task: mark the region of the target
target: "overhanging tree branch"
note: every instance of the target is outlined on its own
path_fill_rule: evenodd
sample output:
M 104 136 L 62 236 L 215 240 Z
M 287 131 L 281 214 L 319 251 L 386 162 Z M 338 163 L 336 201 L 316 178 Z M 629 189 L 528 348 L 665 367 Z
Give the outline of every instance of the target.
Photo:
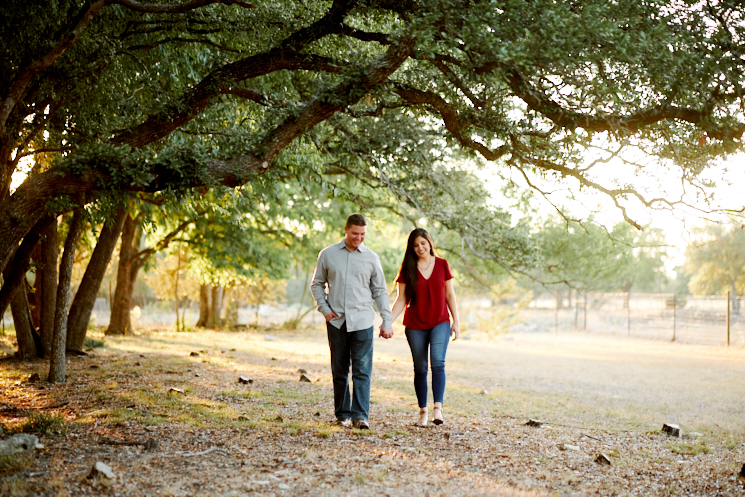
M 21 69 L 10 85 L 0 104 L 0 138 L 6 133 L 7 118 L 21 99 L 29 84 L 35 75 L 53 65 L 80 37 L 103 8 L 111 4 L 119 4 L 136 11 L 151 13 L 184 13 L 208 5 L 219 3 L 228 5 L 234 4 L 249 8 L 253 6 L 240 0 L 195 0 L 181 4 L 145 4 L 131 0 L 100 0 L 94 3 L 86 2 L 75 17 L 69 29 L 65 32 L 59 34 L 57 43 L 42 57 L 29 63 Z
M 447 129 L 454 138 L 465 148 L 475 150 L 488 160 L 494 161 L 498 160 L 502 157 L 510 150 L 510 146 L 507 144 L 501 146 L 495 150 L 491 150 L 485 145 L 476 141 L 471 139 L 466 133 L 469 123 L 462 119 L 457 110 L 443 98 L 435 93 L 421 90 L 400 84 L 397 84 L 394 91 L 404 100 L 414 105 L 424 105 L 433 109 L 439 113 Z
M 727 126 L 717 125 L 709 120 L 714 103 L 720 101 L 723 96 L 715 89 L 705 107 L 700 110 L 676 106 L 666 102 L 628 115 L 613 115 L 599 116 L 568 110 L 541 91 L 537 89 L 515 68 L 499 63 L 488 63 L 475 70 L 476 74 L 483 74 L 499 68 L 504 71 L 506 82 L 515 94 L 525 102 L 529 108 L 543 115 L 557 125 L 569 129 L 582 128 L 589 131 L 599 132 L 634 133 L 647 126 L 666 120 L 678 120 L 700 126 L 712 138 L 722 140 L 739 140 L 745 132 L 745 123 L 739 123 Z

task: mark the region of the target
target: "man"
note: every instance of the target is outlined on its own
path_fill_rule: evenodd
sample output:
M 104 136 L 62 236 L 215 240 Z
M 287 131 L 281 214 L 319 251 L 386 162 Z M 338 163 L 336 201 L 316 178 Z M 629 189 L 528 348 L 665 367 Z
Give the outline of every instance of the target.
M 325 317 L 331 357 L 336 424 L 340 426 L 369 429 L 370 382 L 372 369 L 374 312 L 371 305 L 375 302 L 383 320 L 380 336 L 390 339 L 393 335 L 390 307 L 386 283 L 379 256 L 364 245 L 367 221 L 361 214 L 352 214 L 347 220 L 344 239 L 337 244 L 329 246 L 320 252 L 311 288 L 319 310 Z M 350 398 L 348 374 L 351 361 L 352 369 L 353 391 Z M 324 289 L 328 284 L 328 295 Z

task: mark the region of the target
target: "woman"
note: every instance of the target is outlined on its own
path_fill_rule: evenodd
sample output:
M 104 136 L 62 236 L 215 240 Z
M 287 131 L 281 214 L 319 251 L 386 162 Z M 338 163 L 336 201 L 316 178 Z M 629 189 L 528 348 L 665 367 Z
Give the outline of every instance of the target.
M 446 260 L 435 256 L 432 238 L 426 230 L 417 227 L 409 236 L 406 250 L 397 280 L 398 286 L 398 295 L 392 310 L 392 317 L 394 322 L 405 309 L 404 319 L 405 333 L 412 352 L 414 367 L 414 384 L 420 410 L 419 425 L 426 426 L 428 421 L 427 393 L 428 353 L 431 363 L 434 404 L 433 423 L 437 425 L 444 423 L 442 412 L 444 392 L 446 383 L 445 366 L 445 359 L 449 338 L 457 339 L 459 335 L 459 320 L 451 272 Z M 452 318 L 452 328 L 448 314 L 448 309 Z

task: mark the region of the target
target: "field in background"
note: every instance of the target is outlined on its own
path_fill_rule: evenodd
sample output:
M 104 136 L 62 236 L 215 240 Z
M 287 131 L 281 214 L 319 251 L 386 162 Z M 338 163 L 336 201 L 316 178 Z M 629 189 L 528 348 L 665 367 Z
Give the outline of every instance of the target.
M 545 298 L 533 300 L 527 307 L 520 310 L 521 323 L 511 331 L 539 331 L 551 333 L 573 330 L 659 340 L 714 345 L 730 346 L 745 346 L 745 302 L 740 301 L 741 312 L 729 311 L 729 336 L 728 340 L 727 311 L 728 301 L 726 296 L 702 296 L 663 294 L 589 293 L 586 302 L 583 297 L 573 301 L 563 300 L 561 309 L 556 310 L 556 298 Z
M 727 296 L 702 296 L 662 294 L 589 293 L 585 301 L 583 294 L 577 299 L 563 298 L 560 309 L 556 308 L 557 298 L 545 295 L 515 303 L 495 302 L 488 298 L 465 297 L 460 299 L 461 328 L 465 339 L 495 338 L 510 333 L 558 334 L 568 332 L 585 332 L 686 343 L 741 347 L 745 346 L 745 298 L 740 301 L 741 312 L 729 311 L 729 338 L 727 328 Z M 254 307 L 245 307 L 238 310 L 238 327 L 282 327 L 304 314 L 300 326 L 323 327 L 323 319 L 315 309 L 308 312 L 308 302 L 301 309 L 298 303 L 277 303 L 273 305 L 261 305 L 258 310 Z M 142 308 L 136 306 L 131 313 L 134 329 L 142 331 L 174 328 L 175 314 L 172 306 L 162 302 L 154 302 Z M 90 325 L 100 330 L 108 325 L 110 315 L 106 298 L 98 298 Z M 198 308 L 193 306 L 184 313 L 187 328 L 193 328 L 198 318 Z M 12 316 L 7 311 L 2 324 L 5 333 L 12 333 Z

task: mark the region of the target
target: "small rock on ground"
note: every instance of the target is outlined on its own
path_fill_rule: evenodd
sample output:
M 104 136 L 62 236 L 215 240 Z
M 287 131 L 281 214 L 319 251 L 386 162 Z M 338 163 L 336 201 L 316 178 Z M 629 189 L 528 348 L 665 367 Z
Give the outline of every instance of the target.
M 34 449 L 39 439 L 35 436 L 21 433 L 22 434 L 16 434 L 4 440 L 0 441 L 0 455 L 12 455 L 27 450 Z
M 99 477 L 105 477 L 110 479 L 114 479 L 115 475 L 111 467 L 106 464 L 99 461 L 95 463 L 88 476 L 89 479 Z

